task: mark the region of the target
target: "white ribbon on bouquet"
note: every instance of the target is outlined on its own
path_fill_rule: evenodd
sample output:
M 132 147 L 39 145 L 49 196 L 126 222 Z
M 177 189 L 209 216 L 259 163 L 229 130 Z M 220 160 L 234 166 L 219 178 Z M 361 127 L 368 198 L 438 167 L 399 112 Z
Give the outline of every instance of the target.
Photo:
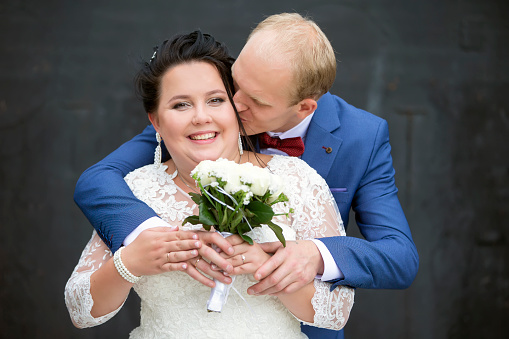
M 226 302 L 235 279 L 235 276 L 232 276 L 232 284 L 225 284 L 221 282 L 214 278 L 215 286 L 211 290 L 210 296 L 207 302 L 207 310 L 210 312 L 221 312 L 222 308 Z M 205 190 L 202 191 L 217 202 L 233 211 L 236 209 L 226 204 L 215 197 L 209 193 Z M 237 205 L 239 204 L 234 198 L 220 187 L 217 187 L 217 190 L 227 196 Z M 217 232 L 225 238 L 233 234 L 228 232 Z M 234 290 L 244 301 L 250 307 L 247 302 L 239 292 L 234 289 Z M 243 215 L 243 218 L 247 223 L 251 230 L 253 230 L 246 217 Z M 243 214 L 242 209 L 239 210 Z M 215 250 L 216 249 L 214 244 L 213 246 Z

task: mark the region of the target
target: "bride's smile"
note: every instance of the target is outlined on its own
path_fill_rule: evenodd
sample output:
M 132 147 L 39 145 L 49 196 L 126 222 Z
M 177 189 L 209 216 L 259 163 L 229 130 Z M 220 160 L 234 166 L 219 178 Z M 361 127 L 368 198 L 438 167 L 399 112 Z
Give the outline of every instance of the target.
M 217 134 L 216 132 L 210 132 L 208 133 L 200 133 L 194 134 L 189 136 L 190 139 L 195 140 L 202 140 L 202 141 L 206 140 L 210 140 L 215 138 Z

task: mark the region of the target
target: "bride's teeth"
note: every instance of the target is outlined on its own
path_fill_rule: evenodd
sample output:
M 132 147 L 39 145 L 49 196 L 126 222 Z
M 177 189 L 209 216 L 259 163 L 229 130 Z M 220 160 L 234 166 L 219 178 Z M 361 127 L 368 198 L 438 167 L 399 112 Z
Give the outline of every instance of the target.
M 215 133 L 206 133 L 208 134 L 204 134 L 192 136 L 191 137 L 192 140 L 203 140 L 210 139 L 214 137 L 215 137 Z

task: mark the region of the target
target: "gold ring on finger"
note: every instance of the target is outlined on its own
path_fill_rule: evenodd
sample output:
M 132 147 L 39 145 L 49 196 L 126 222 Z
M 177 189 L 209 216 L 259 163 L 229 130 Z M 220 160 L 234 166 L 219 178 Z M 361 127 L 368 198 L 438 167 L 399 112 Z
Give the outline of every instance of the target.
M 195 261 L 195 266 L 196 268 L 198 264 L 201 259 L 202 258 L 197 258 L 196 263 Z
M 246 259 L 244 255 L 241 255 L 241 258 L 244 265 L 245 263 L 245 261 Z
M 167 262 L 170 262 L 170 253 L 168 253 L 166 254 Z

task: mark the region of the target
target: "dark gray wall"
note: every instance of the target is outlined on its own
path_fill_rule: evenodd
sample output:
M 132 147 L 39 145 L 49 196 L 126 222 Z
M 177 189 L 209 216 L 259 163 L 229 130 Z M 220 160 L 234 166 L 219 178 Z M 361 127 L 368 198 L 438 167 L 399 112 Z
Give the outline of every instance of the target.
M 92 229 L 72 200 L 74 185 L 81 172 L 140 131 L 149 123 L 140 103 L 134 98 L 131 80 L 138 56 L 149 57 L 153 46 L 174 33 L 200 28 L 228 44 L 237 56 L 251 28 L 266 15 L 292 10 L 311 15 L 328 35 L 338 53 L 339 69 L 333 91 L 352 104 L 385 118 L 389 123 L 400 199 L 408 217 L 421 259 L 419 275 L 410 289 L 402 291 L 357 290 L 355 305 L 346 331 L 349 338 L 500 338 L 508 334 L 509 304 L 509 253 L 508 249 L 509 185 L 508 135 L 509 125 L 509 2 L 490 0 L 397 0 L 203 1 L 3 1 L 0 5 L 0 255 L 0 338 L 84 338 L 125 337 L 138 321 L 138 302 L 133 295 L 124 310 L 110 322 L 95 329 L 77 330 L 72 326 L 63 301 L 64 286 Z M 358 235 L 356 225 L 350 223 L 349 235 Z

